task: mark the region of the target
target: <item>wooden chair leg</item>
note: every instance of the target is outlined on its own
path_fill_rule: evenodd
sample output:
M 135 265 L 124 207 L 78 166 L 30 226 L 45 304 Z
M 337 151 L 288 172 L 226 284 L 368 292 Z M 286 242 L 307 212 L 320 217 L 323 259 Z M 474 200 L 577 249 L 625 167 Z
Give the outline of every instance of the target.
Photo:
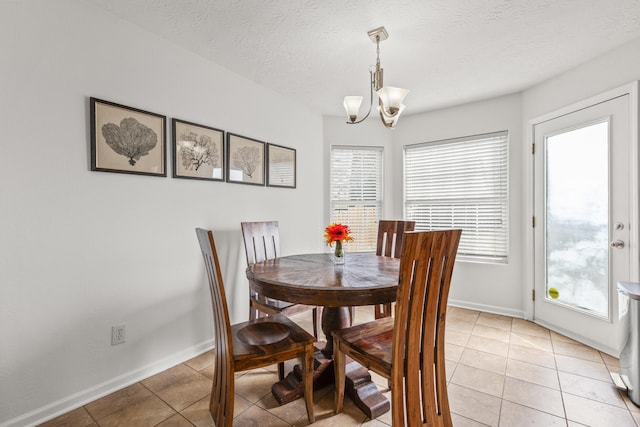
M 256 314 L 257 310 L 256 310 L 250 300 L 249 307 L 249 320 L 251 321 L 256 319 Z
M 336 415 L 342 411 L 343 407 L 345 388 L 345 368 L 346 358 L 344 353 L 340 350 L 340 346 L 338 341 L 334 338 L 334 357 L 333 361 L 334 365 L 335 383 L 335 393 L 334 408 Z
M 312 311 L 313 321 L 313 334 L 316 339 L 318 339 L 318 330 L 319 326 L 321 323 L 321 310 L 319 307 L 315 307 Z
M 284 362 L 280 362 L 279 364 L 278 362 L 278 374 L 279 380 L 283 380 L 285 376 L 284 373 Z
M 374 307 L 374 311 L 375 319 L 378 319 L 391 316 L 392 312 L 392 307 L 391 303 L 387 303 L 385 304 L 381 304 L 377 305 Z
M 374 318 L 377 319 L 381 318 L 382 310 L 382 305 L 378 304 L 377 304 L 373 306 L 374 310 Z
M 306 347 L 302 365 L 303 373 L 304 394 L 305 402 L 309 423 L 313 423 L 315 419 L 313 404 L 313 388 L 314 348 L 312 345 Z
M 403 391 L 400 387 L 399 391 L 394 385 L 392 380 L 390 380 L 391 400 L 392 425 L 405 425 L 405 416 L 404 395 Z

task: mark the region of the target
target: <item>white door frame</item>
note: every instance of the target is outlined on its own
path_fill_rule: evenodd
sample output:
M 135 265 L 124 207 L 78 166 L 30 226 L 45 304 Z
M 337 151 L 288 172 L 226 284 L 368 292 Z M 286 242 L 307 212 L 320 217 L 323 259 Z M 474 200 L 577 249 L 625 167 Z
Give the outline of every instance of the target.
M 532 151 L 534 140 L 534 127 L 538 124 L 614 98 L 628 94 L 629 104 L 629 132 L 631 145 L 629 158 L 630 176 L 630 190 L 629 211 L 631 226 L 628 246 L 630 251 L 630 281 L 640 282 L 640 217 L 639 172 L 640 158 L 638 126 L 640 120 L 638 92 L 639 88 L 639 81 L 628 84 L 532 119 L 527 122 L 526 132 L 527 149 L 523 150 L 524 154 L 524 210 L 526 217 L 524 223 L 526 227 L 524 234 L 523 290 L 525 315 L 527 320 L 532 320 L 534 313 L 534 303 L 532 297 L 532 292 L 535 286 L 534 277 L 534 230 L 532 223 L 534 212 L 534 183 L 534 158 Z

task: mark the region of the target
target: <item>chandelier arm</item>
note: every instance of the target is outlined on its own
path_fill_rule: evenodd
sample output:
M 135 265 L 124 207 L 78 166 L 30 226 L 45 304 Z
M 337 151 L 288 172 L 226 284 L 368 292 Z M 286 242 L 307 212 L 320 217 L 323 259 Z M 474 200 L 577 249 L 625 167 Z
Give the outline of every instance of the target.
M 392 128 L 395 126 L 396 120 L 391 119 L 393 120 L 388 121 L 384 114 L 382 110 L 382 108 L 380 108 L 379 111 L 380 117 L 382 122 L 384 126 L 388 128 Z
M 379 112 L 381 116 L 385 118 L 392 119 L 399 115 L 400 114 L 400 110 L 396 111 L 397 112 L 392 113 L 386 109 L 385 108 L 383 103 L 382 100 L 379 100 Z
M 370 104 L 369 109 L 366 115 L 361 119 L 353 122 L 349 121 L 345 122 L 348 124 L 357 124 L 362 122 L 367 119 L 371 112 L 372 108 L 373 101 L 374 83 L 374 78 L 373 73 L 370 69 Z
M 381 116 L 381 120 L 383 124 L 386 128 L 394 128 L 396 123 L 396 121 L 394 120 L 390 121 L 386 121 L 382 115 Z

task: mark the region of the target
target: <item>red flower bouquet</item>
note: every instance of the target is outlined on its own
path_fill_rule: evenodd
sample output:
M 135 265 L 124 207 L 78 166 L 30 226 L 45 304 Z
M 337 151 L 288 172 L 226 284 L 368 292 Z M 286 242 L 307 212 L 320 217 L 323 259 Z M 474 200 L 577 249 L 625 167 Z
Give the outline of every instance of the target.
M 329 246 L 333 246 L 333 242 L 336 242 L 336 245 L 334 253 L 334 263 L 339 264 L 344 263 L 344 251 L 342 245 L 343 242 L 348 241 L 352 241 L 353 239 L 350 235 L 350 230 L 348 226 L 342 224 L 336 223 L 332 223 L 325 228 L 325 241 Z

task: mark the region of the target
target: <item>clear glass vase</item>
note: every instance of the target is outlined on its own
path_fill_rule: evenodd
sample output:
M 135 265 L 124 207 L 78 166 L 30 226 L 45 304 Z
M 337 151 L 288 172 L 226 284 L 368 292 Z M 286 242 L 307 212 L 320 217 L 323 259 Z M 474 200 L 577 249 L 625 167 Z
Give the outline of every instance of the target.
M 333 261 L 334 265 L 340 265 L 344 264 L 345 260 L 345 255 L 344 250 L 342 245 L 342 241 L 339 240 L 335 242 L 335 248 L 333 256 Z

